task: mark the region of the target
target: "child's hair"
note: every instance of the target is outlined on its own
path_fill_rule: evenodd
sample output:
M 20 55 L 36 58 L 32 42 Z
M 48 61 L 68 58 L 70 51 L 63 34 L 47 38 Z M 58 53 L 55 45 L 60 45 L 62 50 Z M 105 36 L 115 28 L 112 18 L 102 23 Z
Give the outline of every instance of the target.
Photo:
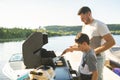
M 79 32 L 76 36 L 75 41 L 76 43 L 80 43 L 80 44 L 84 42 L 86 42 L 89 46 L 90 41 L 89 43 L 89 38 L 87 34 L 81 33 Z

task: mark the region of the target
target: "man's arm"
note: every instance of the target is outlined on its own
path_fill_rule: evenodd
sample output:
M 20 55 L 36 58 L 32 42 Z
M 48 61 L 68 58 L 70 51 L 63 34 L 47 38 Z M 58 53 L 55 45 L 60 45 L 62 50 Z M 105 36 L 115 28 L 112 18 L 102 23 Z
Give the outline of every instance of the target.
M 96 70 L 97 71 L 93 71 L 92 76 L 92 80 L 98 80 L 98 71 Z
M 101 46 L 94 49 L 95 53 L 97 54 L 102 52 L 110 48 L 114 45 L 115 45 L 115 41 L 111 34 L 109 34 L 111 33 L 107 34 L 102 37 L 106 42 L 102 45 Z

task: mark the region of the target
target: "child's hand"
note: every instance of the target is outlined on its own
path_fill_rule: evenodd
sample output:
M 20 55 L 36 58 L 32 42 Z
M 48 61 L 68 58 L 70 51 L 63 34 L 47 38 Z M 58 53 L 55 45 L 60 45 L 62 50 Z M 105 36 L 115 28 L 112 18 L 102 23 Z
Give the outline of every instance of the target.
M 73 52 L 73 50 L 70 46 L 70 48 L 65 49 L 61 55 L 62 56 L 68 52 Z

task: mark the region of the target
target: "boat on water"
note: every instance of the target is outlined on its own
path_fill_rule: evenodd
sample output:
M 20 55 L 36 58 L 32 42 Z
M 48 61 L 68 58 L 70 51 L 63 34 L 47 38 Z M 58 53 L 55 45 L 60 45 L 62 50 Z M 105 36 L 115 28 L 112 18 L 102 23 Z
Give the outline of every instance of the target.
M 111 70 L 115 73 L 120 76 L 120 47 L 119 46 L 115 46 L 113 47 L 109 50 L 108 50 L 106 54 L 107 58 L 106 61 L 105 66 Z
M 21 53 L 15 53 L 17 54 L 13 54 L 9 60 L 5 65 L 3 69 L 2 70 L 5 75 L 10 79 L 13 80 L 17 80 L 18 77 L 24 75 L 22 74 L 26 74 L 29 70 L 25 69 L 25 66 L 23 62 L 23 57 Z
M 76 63 L 72 60 L 71 61 L 69 60 L 65 58 L 67 57 L 55 56 L 57 55 L 53 52 L 55 51 L 47 51 L 46 49 L 42 48 L 43 46 L 44 45 L 48 43 L 48 39 L 47 35 L 39 32 L 35 32 L 27 38 L 23 44 L 22 49 L 22 53 L 13 54 L 8 62 L 3 69 L 3 72 L 9 79 L 14 80 L 34 80 L 32 79 L 39 80 L 79 80 L 79 74 L 77 72 L 76 68 L 72 68 L 77 64 L 70 64 L 72 63 Z M 120 60 L 119 57 L 118 59 L 120 52 L 119 53 L 120 47 L 114 47 L 107 51 L 106 52 L 107 58 L 106 63 L 104 69 L 103 76 L 104 74 L 104 80 L 120 80 L 120 78 L 118 74 L 114 71 L 114 69 L 119 68 L 120 62 L 119 64 Z M 107 76 L 110 75 L 110 77 Z M 70 62 L 72 61 L 74 62 Z M 78 55 L 77 56 L 78 58 Z M 79 62 L 79 59 L 78 61 Z
M 20 54 L 13 54 L 9 61 L 5 66 L 3 69 L 3 73 L 9 78 L 12 80 L 79 80 L 79 77 L 77 71 L 72 69 L 70 64 L 68 60 L 65 59 L 65 57 L 57 56 L 56 55 L 54 52 L 55 51 L 49 51 L 41 47 L 44 47 L 42 46 L 48 43 L 48 39 L 47 35 L 39 32 L 36 32 L 31 35 L 25 41 L 22 46 L 22 53 Z

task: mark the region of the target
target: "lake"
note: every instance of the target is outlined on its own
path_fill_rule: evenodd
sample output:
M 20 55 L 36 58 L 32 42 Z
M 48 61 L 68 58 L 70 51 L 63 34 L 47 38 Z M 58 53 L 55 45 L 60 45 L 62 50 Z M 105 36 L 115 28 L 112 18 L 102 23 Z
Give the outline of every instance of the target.
M 8 42 L 0 43 L 0 80 L 9 80 L 7 77 L 3 75 L 2 70 L 2 69 L 7 61 L 8 61 L 11 55 L 17 53 L 22 53 L 22 45 L 24 41 L 20 41 L 16 42 Z M 58 57 L 62 52 L 62 51 L 71 45 L 74 44 L 74 40 L 75 36 L 62 36 L 58 37 L 49 37 L 48 39 L 48 43 L 42 47 L 48 50 L 53 50 L 56 54 Z M 120 35 L 115 35 L 113 36 L 116 42 L 116 45 L 119 46 L 120 46 Z

